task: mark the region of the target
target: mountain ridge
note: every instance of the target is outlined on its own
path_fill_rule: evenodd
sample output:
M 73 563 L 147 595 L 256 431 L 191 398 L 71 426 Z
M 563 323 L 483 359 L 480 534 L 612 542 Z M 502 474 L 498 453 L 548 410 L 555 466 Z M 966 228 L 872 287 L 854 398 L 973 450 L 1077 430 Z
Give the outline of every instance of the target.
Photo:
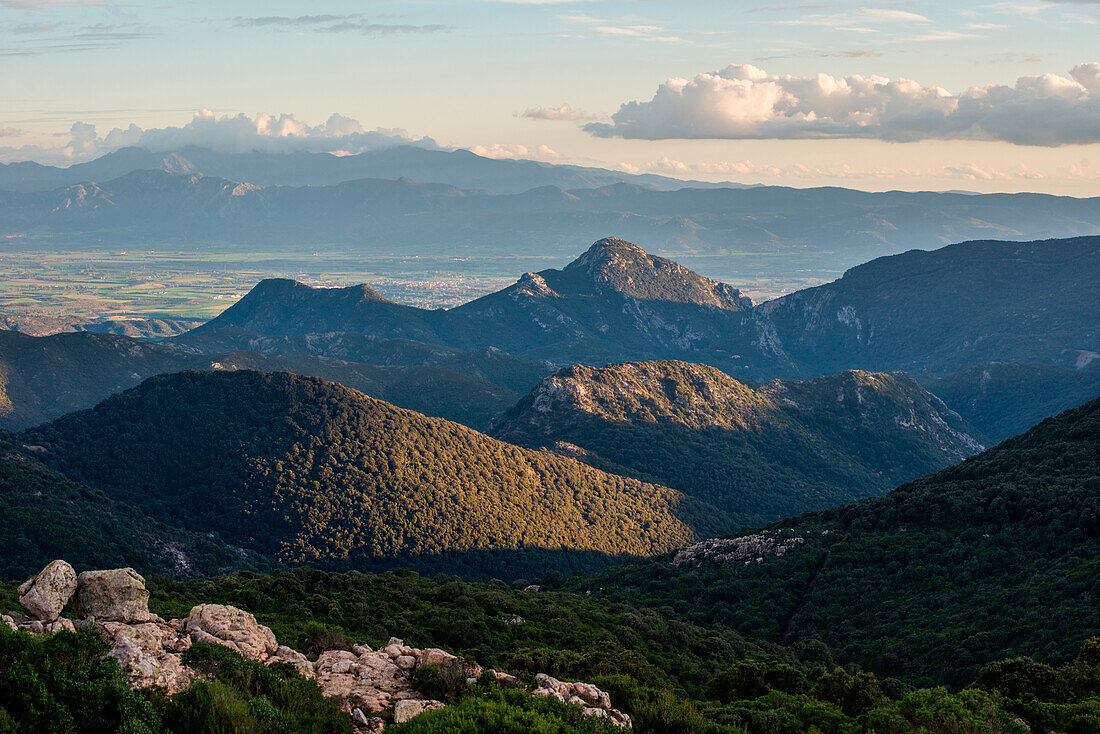
M 387 558 L 508 550 L 600 552 L 610 557 L 655 552 L 714 525 L 714 510 L 673 490 L 605 474 L 577 462 L 504 444 L 466 427 L 397 408 L 337 384 L 297 375 L 242 370 L 230 372 L 186 372 L 154 377 L 89 409 L 23 433 L 22 440 L 44 447 L 43 460 L 164 522 L 201 532 L 215 531 L 245 547 L 284 562 L 371 566 Z M 145 469 L 135 472 L 138 455 Z
M 1100 353 L 1100 326 L 1093 303 L 1100 302 L 1100 236 L 1030 242 L 979 241 L 879 258 L 847 271 L 839 280 L 755 305 L 736 288 L 705 277 L 619 238 L 603 238 L 566 267 L 525 274 L 514 285 L 450 309 L 430 311 L 389 303 L 368 304 L 353 311 L 320 307 L 340 297 L 337 291 L 295 288 L 302 298 L 288 307 L 247 297 L 197 330 L 235 326 L 273 335 L 297 335 L 310 328 L 323 331 L 360 330 L 377 336 L 411 338 L 468 350 L 496 347 L 525 358 L 565 363 L 679 358 L 716 365 L 733 375 L 749 377 L 810 377 L 852 369 L 947 374 L 991 359 L 1074 365 L 1085 355 Z M 1030 290 L 1013 287 L 1029 278 Z
M 938 399 L 904 375 L 852 371 L 808 381 L 772 381 L 756 388 L 707 365 L 670 361 L 615 364 L 600 368 L 575 365 L 553 374 L 494 422 L 489 434 L 511 442 L 573 456 L 601 469 L 673 487 L 728 511 L 740 523 L 750 525 L 885 492 L 900 483 L 957 462 L 983 449 L 981 436 Z

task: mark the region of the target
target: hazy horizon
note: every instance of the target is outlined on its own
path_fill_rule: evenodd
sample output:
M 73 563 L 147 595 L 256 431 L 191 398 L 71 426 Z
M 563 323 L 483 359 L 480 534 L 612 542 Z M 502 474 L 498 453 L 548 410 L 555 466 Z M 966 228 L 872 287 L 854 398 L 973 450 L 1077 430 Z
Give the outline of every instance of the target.
M 943 2 L 726 3 L 619 0 L 471 0 L 409 3 L 332 1 L 302 9 L 291 2 L 214 4 L 57 0 L 3 0 L 0 5 L 0 49 L 6 73 L 0 76 L 0 162 L 31 160 L 60 166 L 87 160 L 130 144 L 166 151 L 187 143 L 222 150 L 357 152 L 399 142 L 470 150 L 480 155 L 583 165 L 701 180 L 802 187 L 831 185 L 868 190 L 1030 191 L 1091 197 L 1100 193 L 1100 68 L 1094 47 L 1100 4 L 1088 1 L 1029 0 L 959 7 Z

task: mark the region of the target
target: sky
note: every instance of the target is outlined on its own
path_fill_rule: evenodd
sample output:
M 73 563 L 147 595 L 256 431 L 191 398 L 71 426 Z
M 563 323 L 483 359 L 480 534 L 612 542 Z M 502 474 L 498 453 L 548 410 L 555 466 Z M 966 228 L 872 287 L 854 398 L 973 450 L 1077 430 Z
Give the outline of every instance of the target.
M 351 153 L 400 142 L 470 150 L 494 157 L 520 157 L 714 181 L 905 190 L 1037 191 L 1078 196 L 1100 196 L 1100 0 L 1029 0 L 968 3 L 931 1 L 755 2 L 668 0 L 420 0 L 210 2 L 203 0 L 0 0 L 0 162 L 31 160 L 66 166 L 132 143 L 165 150 L 185 142 L 230 150 L 310 150 Z

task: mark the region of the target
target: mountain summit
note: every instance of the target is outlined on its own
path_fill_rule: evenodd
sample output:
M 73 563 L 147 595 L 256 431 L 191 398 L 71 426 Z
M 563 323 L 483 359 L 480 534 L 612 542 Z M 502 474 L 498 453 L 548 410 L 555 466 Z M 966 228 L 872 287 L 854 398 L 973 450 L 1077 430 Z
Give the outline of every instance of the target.
M 734 311 L 749 309 L 753 306 L 752 300 L 730 285 L 704 277 L 671 260 L 651 255 L 639 246 L 622 239 L 609 237 L 597 241 L 584 253 L 563 270 L 563 275 L 582 271 L 597 284 L 637 299 L 707 305 Z
M 267 336 L 299 336 L 313 333 L 350 332 L 423 341 L 466 350 L 494 347 L 529 358 L 566 362 L 612 361 L 629 357 L 675 357 L 688 355 L 708 343 L 741 329 L 742 316 L 752 308 L 752 302 L 735 288 L 700 275 L 672 261 L 652 255 L 633 243 L 614 237 L 601 239 L 567 267 L 525 274 L 514 285 L 448 311 L 420 309 L 390 302 L 365 285 L 338 289 L 317 289 L 293 281 L 269 280 L 259 283 L 245 298 L 199 329 L 238 327 Z

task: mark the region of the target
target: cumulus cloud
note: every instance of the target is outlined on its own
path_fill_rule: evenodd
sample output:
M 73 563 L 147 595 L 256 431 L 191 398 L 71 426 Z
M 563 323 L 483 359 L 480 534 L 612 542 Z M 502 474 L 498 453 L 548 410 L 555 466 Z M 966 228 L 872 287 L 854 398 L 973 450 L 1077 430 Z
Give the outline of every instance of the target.
M 57 147 L 25 146 L 17 148 L 0 148 L 0 160 L 33 160 L 52 163 L 71 163 L 91 159 L 127 146 L 141 147 L 156 151 L 170 151 L 189 146 L 202 147 L 225 153 L 240 153 L 258 151 L 279 153 L 318 152 L 352 154 L 405 144 L 436 148 L 435 142 L 429 138 L 412 138 L 405 131 L 378 128 L 367 131 L 357 120 L 334 113 L 323 124 L 311 126 L 288 114 L 276 115 L 261 113 L 252 117 L 244 114 L 218 116 L 208 110 L 201 110 L 184 126 L 147 129 L 132 124 L 125 128 L 115 128 L 101 136 L 94 125 L 78 121 L 71 126 L 68 141 Z
M 507 144 L 497 143 L 488 145 L 476 145 L 469 148 L 471 152 L 483 157 L 497 159 L 522 159 L 546 161 L 555 161 L 561 159 L 561 155 L 547 145 L 538 145 L 533 148 L 520 144 Z
M 672 78 L 661 84 L 651 100 L 624 103 L 608 123 L 588 123 L 584 129 L 597 136 L 642 139 L 800 139 L 865 138 L 902 142 L 935 139 L 998 140 L 1020 145 L 1054 146 L 1100 142 L 1100 62 L 1076 65 L 1066 77 L 1053 74 L 1020 77 L 1013 86 L 997 85 L 974 87 L 957 94 L 909 80 L 872 76 L 775 76 L 751 65 L 731 65 L 720 71 L 700 74 L 693 79 Z
M 521 117 L 537 120 L 560 121 L 574 121 L 595 119 L 595 117 L 580 109 L 573 108 L 567 103 L 557 107 L 545 107 L 539 106 L 526 109 Z

